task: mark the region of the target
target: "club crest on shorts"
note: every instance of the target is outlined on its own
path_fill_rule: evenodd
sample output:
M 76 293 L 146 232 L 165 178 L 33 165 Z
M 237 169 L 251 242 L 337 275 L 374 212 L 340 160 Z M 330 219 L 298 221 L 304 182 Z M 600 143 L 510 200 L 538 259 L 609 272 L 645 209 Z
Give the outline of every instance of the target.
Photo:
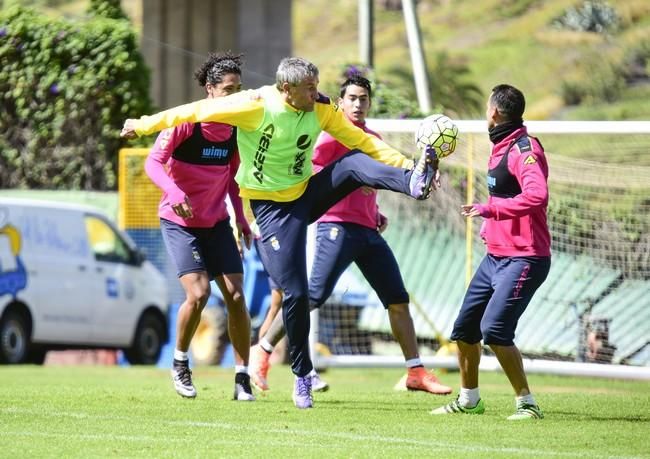
M 333 241 L 334 241 L 337 239 L 339 232 L 339 228 L 333 227 L 330 230 L 329 235 L 329 239 Z
M 194 249 L 193 251 L 192 249 L 192 256 L 195 262 L 197 263 L 201 263 L 201 257 L 198 251 Z
M 272 247 L 274 251 L 279 251 L 280 247 L 280 243 L 278 239 L 274 236 L 270 239 L 271 248 Z

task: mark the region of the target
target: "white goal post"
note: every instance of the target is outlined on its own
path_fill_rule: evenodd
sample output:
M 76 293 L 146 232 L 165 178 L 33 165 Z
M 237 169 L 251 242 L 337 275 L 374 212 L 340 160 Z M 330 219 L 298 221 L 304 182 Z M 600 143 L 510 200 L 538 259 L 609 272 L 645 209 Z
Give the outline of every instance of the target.
M 520 321 L 515 340 L 524 357 L 527 372 L 650 380 L 650 121 L 527 121 L 528 133 L 541 139 L 549 160 L 549 223 L 553 237 L 553 259 L 551 272 Z M 441 161 L 444 187 L 423 204 L 392 193 L 380 192 L 379 205 L 390 221 L 385 236 L 397 258 L 411 299 L 411 308 L 423 362 L 428 368 L 458 368 L 452 345 L 447 341 L 468 280 L 484 252 L 478 237 L 478 224 L 465 221 L 456 210 L 462 203 L 482 201 L 487 195 L 485 175 L 490 145 L 485 120 L 458 120 L 459 135 L 457 152 Z M 404 360 L 391 334 L 387 314 L 359 272 L 352 268 L 337 286 L 334 296 L 317 312 L 312 313 L 311 349 L 317 368 L 336 367 L 404 367 Z M 370 119 L 367 125 L 404 153 L 415 152 L 413 134 L 421 120 L 400 120 Z M 499 370 L 495 357 L 484 354 L 481 363 L 482 370 Z M 343 337 L 336 328 L 348 328 L 352 331 Z

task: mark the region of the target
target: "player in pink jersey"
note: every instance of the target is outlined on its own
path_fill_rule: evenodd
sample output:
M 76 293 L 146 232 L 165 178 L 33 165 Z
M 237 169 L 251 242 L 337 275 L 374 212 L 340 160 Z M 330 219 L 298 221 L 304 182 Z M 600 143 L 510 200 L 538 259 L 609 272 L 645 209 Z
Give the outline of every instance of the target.
M 524 94 L 513 86 L 502 84 L 494 87 L 487 103 L 486 115 L 492 149 L 488 164 L 487 180 L 489 195 L 487 203 L 475 203 L 461 206 L 461 214 L 466 217 L 481 217 L 485 219 L 481 232 L 487 251 L 468 287 L 450 338 L 458 343 L 461 386 L 457 399 L 432 411 L 434 415 L 457 414 L 481 414 L 486 410 L 479 392 L 479 365 L 482 351 L 481 340 L 494 352 L 515 393 L 516 412 L 508 420 L 527 420 L 543 418 L 543 414 L 529 388 L 520 352 L 514 342 L 515 332 L 518 322 L 539 286 L 544 282 L 550 269 L 551 260 L 550 235 L 547 223 L 548 189 L 547 181 L 549 170 L 543 147 L 537 139 L 529 135 L 523 121 L 525 102 Z
M 354 262 L 377 293 L 388 312 L 392 331 L 402 350 L 408 370 L 406 385 L 409 390 L 420 390 L 442 395 L 451 393 L 451 388 L 440 384 L 434 375 L 426 371 L 419 357 L 416 335 L 409 309 L 409 296 L 405 288 L 396 259 L 388 245 L 380 234 L 388 224 L 387 218 L 380 213 L 376 202 L 377 190 L 367 187 L 363 187 L 354 191 L 334 205 L 318 219 L 315 257 L 309 282 L 309 296 L 312 309 L 320 306 L 328 299 L 342 273 Z M 350 121 L 368 133 L 380 137 L 364 124 L 371 106 L 372 89 L 369 80 L 360 76 L 355 76 L 345 81 L 341 87 L 338 105 Z M 270 356 L 274 347 L 285 334 L 281 315 L 277 315 L 272 324 L 253 351 L 251 376 L 254 384 L 261 390 L 268 390 L 267 376 Z M 320 136 L 314 149 L 313 164 L 316 172 L 348 153 L 349 149 L 324 131 Z M 327 390 L 328 386 L 312 369 L 312 387 L 314 391 Z M 274 290 L 275 295 L 282 292 Z
M 234 179 L 239 163 L 235 127 L 218 123 L 185 123 L 161 132 L 145 163 L 145 169 L 149 177 L 163 192 L 159 207 L 162 235 L 170 257 L 174 263 L 186 297 L 178 312 L 176 344 L 172 372 L 175 389 L 183 397 L 194 398 L 196 394 L 189 365 L 188 350 L 211 292 L 209 280 L 214 279 L 221 291 L 228 311 L 228 332 L 235 351 L 235 400 L 253 401 L 248 366 L 250 347 L 250 320 L 243 293 L 243 271 L 240 242 L 235 240 L 225 200 L 229 196 L 235 212 L 239 238 L 249 249 L 252 239 L 251 232 L 244 215 L 238 187 Z M 205 88 L 208 98 L 217 98 L 241 91 L 241 56 L 229 54 L 211 54 L 205 63 L 196 71 L 195 76 L 201 86 Z

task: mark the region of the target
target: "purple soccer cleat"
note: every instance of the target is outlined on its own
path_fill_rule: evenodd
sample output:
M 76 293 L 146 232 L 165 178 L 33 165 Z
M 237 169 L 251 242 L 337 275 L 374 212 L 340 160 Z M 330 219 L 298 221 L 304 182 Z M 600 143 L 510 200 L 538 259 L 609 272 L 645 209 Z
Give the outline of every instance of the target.
M 410 195 L 417 200 L 424 200 L 428 198 L 432 189 L 431 185 L 435 178 L 438 170 L 438 164 L 439 160 L 433 147 L 427 145 L 420 158 L 415 164 L 410 177 L 409 184 Z
M 296 407 L 301 409 L 313 408 L 312 388 L 312 383 L 311 376 L 307 375 L 303 377 L 296 377 L 294 385 L 293 400 Z

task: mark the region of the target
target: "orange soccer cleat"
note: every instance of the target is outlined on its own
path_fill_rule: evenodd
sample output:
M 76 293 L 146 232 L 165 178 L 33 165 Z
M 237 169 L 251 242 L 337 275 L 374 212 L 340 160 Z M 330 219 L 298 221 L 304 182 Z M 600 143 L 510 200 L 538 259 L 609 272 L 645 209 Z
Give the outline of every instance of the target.
M 406 386 L 408 390 L 420 390 L 439 395 L 447 395 L 452 393 L 452 388 L 441 384 L 435 375 L 426 371 L 426 369 L 422 367 L 409 368 L 406 381 Z
M 251 368 L 250 372 L 251 376 L 251 381 L 256 388 L 261 391 L 265 391 L 269 390 L 268 381 L 267 383 L 268 372 L 270 368 L 270 361 L 271 353 L 266 352 L 261 346 L 257 345 L 251 349 Z

